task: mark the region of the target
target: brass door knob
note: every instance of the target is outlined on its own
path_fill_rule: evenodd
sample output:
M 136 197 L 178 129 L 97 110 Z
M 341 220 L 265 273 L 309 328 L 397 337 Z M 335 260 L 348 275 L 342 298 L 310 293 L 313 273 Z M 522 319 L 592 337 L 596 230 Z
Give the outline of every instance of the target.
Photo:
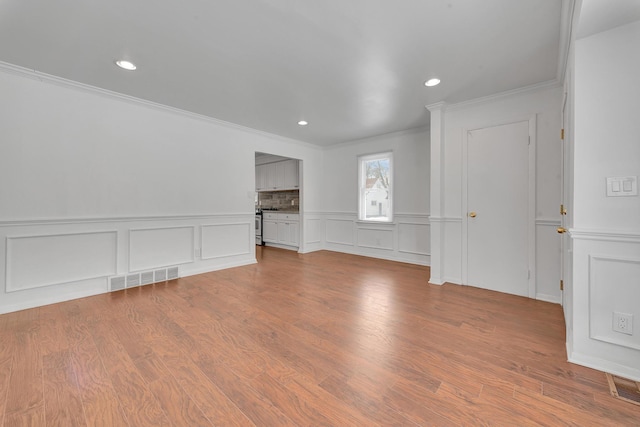
M 474 218 L 477 216 L 476 212 L 470 212 L 469 215 L 469 217 Z
M 558 227 L 557 229 L 557 233 L 562 234 L 566 233 L 567 231 L 567 229 L 563 227 Z

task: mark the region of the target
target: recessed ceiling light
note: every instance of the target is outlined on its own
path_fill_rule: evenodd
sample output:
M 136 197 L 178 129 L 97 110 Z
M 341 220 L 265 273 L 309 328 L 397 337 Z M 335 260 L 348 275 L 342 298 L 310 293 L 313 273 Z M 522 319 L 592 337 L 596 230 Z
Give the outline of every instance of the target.
M 298 123 L 298 125 L 303 126 L 304 126 L 308 125 L 308 122 L 304 120 L 300 120 Z
M 130 71 L 132 71 L 137 69 L 137 66 L 131 62 L 129 61 L 123 60 L 120 60 L 116 61 L 116 65 L 117 65 L 121 68 Z
M 440 83 L 440 79 L 436 78 L 433 78 L 428 80 L 423 84 L 428 87 L 432 87 L 437 85 Z

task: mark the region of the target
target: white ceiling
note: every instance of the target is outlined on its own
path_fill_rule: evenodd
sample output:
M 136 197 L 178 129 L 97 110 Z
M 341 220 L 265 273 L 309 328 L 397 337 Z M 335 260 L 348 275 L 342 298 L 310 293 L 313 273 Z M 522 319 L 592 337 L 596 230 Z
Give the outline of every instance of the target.
M 580 12 L 578 28 L 576 35 L 577 38 L 582 38 L 623 25 L 629 23 L 640 20 L 640 0 L 583 0 Z
M 423 106 L 441 101 L 454 103 L 556 79 L 558 69 L 562 0 L 137 0 L 0 0 L 0 61 L 299 140 L 325 145 L 428 125 L 428 112 Z M 139 68 L 134 73 L 118 69 L 113 61 L 123 58 L 135 62 Z M 422 82 L 437 75 L 443 82 L 435 88 L 425 88 Z M 306 128 L 296 125 L 301 118 L 311 122 Z

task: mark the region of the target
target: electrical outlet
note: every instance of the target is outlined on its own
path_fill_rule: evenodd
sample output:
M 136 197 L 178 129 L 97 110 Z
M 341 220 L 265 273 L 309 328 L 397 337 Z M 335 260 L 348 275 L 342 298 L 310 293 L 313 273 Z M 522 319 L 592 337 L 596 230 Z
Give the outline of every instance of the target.
M 633 335 L 633 315 L 631 314 L 622 313 L 618 312 L 613 312 L 613 329 L 614 331 L 630 335 Z

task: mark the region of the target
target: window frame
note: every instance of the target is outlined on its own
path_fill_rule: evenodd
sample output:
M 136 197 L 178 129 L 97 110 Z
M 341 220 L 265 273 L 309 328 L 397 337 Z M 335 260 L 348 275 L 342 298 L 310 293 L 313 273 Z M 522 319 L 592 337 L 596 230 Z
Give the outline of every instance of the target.
M 383 224 L 393 222 L 394 212 L 394 202 L 393 204 L 395 179 L 394 178 L 394 170 L 393 151 L 385 151 L 376 153 L 357 156 L 358 168 L 358 220 L 363 222 Z M 388 189 L 388 215 L 383 219 L 372 219 L 366 217 L 367 208 L 366 187 L 366 172 L 365 163 L 374 160 L 384 160 L 389 161 L 389 178 L 390 184 Z

